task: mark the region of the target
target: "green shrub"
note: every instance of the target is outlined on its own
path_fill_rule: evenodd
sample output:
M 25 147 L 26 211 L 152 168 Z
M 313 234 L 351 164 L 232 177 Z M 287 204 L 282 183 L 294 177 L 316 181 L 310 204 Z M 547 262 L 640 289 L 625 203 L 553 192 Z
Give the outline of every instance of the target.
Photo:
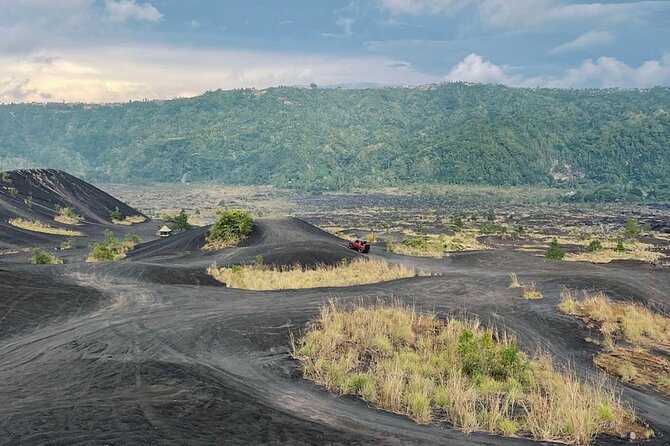
M 615 251 L 618 252 L 623 253 L 626 251 L 623 241 L 619 240 L 615 248 Z
M 115 220 L 122 220 L 122 214 L 118 206 L 117 206 L 114 211 L 113 210 L 110 214 L 110 219 Z
M 401 244 L 407 247 L 422 250 L 428 249 L 428 237 L 425 235 L 421 235 L 411 238 L 403 238 Z
M 64 241 L 59 246 L 61 250 L 65 250 L 74 249 L 77 247 L 76 241 L 72 236 Z
M 560 247 L 556 238 L 554 238 L 550 244 L 549 249 L 545 252 L 545 257 L 551 259 L 562 260 L 565 256 L 565 251 Z
M 125 257 L 127 252 L 131 250 L 134 246 L 140 242 L 139 236 L 135 235 L 126 235 L 123 241 L 121 241 L 116 238 L 111 230 L 107 229 L 104 232 L 105 238 L 104 242 L 93 244 L 91 251 L 87 259 L 90 262 L 100 262 L 121 260 Z
M 506 226 L 496 223 L 484 223 L 480 228 L 480 233 L 485 234 L 503 234 L 507 233 L 508 229 Z
M 589 252 L 594 252 L 602 250 L 602 243 L 598 240 L 592 240 L 589 244 L 587 249 L 588 249 Z
M 115 261 L 115 250 L 110 246 L 106 244 L 102 243 L 95 243 L 92 247 L 91 253 L 89 255 L 90 258 L 96 261 Z
M 250 213 L 239 210 L 227 210 L 219 213 L 217 220 L 212 226 L 209 231 L 208 240 L 209 243 L 229 243 L 243 238 L 249 235 L 253 228 L 253 218 Z
M 254 261 L 254 269 L 255 269 L 259 271 L 265 270 L 264 257 L 260 254 L 259 254 L 255 256 Z
M 141 242 L 141 238 L 136 234 L 129 234 L 124 237 L 124 241 L 132 243 L 134 245 L 136 245 L 140 243 Z
M 50 265 L 61 264 L 63 260 L 57 259 L 54 255 L 43 250 L 39 248 L 35 248 L 32 255 L 31 260 L 31 264 Z
M 642 229 L 637 221 L 633 219 L 629 219 L 624 227 L 624 236 L 627 238 L 633 238 L 637 237 L 641 235 Z

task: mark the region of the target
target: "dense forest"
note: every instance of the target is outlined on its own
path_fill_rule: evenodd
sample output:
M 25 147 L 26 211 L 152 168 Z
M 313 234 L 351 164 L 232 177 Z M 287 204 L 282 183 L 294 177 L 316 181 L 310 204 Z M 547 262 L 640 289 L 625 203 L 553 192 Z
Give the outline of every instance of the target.
M 211 181 L 229 184 L 266 184 L 306 190 L 328 190 L 410 184 L 462 184 L 555 186 L 587 191 L 600 190 L 600 195 L 634 194 L 647 197 L 666 197 L 670 190 L 670 89 L 659 87 L 647 90 L 587 90 L 521 89 L 502 86 L 452 83 L 438 85 L 357 90 L 285 87 L 257 90 L 213 91 L 195 98 L 102 105 L 76 104 L 0 104 L 0 170 L 28 167 L 57 167 L 95 182 Z

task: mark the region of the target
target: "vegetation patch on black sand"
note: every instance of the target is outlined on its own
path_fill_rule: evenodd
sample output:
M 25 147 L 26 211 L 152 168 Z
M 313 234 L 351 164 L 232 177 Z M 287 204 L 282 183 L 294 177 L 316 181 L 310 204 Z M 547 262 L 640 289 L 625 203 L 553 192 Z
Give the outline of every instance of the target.
M 508 436 L 528 437 L 539 440 L 581 444 L 589 444 L 597 434 L 648 436 L 653 435 L 636 417 L 633 412 L 601 378 L 593 382 L 581 382 L 573 374 L 558 372 L 548 356 L 529 357 L 518 348 L 514 338 L 483 326 L 477 320 L 439 319 L 434 314 L 423 314 L 398 302 L 387 304 L 380 302 L 371 307 L 357 306 L 346 308 L 334 302 L 323 305 L 316 320 L 309 325 L 302 337 L 292 339 L 292 356 L 301 361 L 306 378 L 338 393 L 355 395 L 377 408 L 405 415 L 421 424 L 442 420 L 465 432 L 482 431 Z
M 254 290 L 269 290 L 348 286 L 367 284 L 393 280 L 410 277 L 417 275 L 415 269 L 401 265 L 388 263 L 382 260 L 356 259 L 350 262 L 345 257 L 338 265 L 318 265 L 314 268 L 307 268 L 298 264 L 282 268 L 276 268 L 264 265 L 261 257 L 257 259 L 254 265 L 237 265 L 219 268 L 215 265 L 208 267 L 208 273 L 216 279 L 229 287 Z
M 590 327 L 596 328 L 602 335 L 602 340 L 592 341 L 602 345 L 604 351 L 595 355 L 594 362 L 600 367 L 624 381 L 640 386 L 649 386 L 670 397 L 670 318 L 653 312 L 644 306 L 631 302 L 615 302 L 601 292 L 592 293 L 585 291 L 580 294 L 570 290 L 564 290 L 561 295 L 560 310 L 581 319 Z
M 206 243 L 202 248 L 206 250 L 214 250 L 221 249 L 233 246 L 240 241 L 251 234 L 253 227 L 253 218 L 251 214 L 245 211 L 239 210 L 223 210 L 218 213 L 217 220 L 210 228 L 206 238 Z

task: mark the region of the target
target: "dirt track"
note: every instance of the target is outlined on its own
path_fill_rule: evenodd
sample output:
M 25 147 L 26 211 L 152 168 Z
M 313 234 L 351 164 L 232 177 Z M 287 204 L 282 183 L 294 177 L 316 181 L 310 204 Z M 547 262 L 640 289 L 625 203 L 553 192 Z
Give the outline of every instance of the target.
M 128 261 L 102 265 L 72 263 L 56 267 L 27 267 L 8 257 L 0 261 L 0 444 L 386 444 L 510 445 L 538 443 L 481 434 L 465 436 L 440 424 L 420 427 L 404 417 L 371 409 L 355 399 L 336 397 L 300 378 L 298 365 L 288 357 L 288 332 L 299 330 L 314 315 L 323 301 L 333 296 L 343 301 L 397 297 L 439 314 L 474 315 L 516 334 L 523 348 L 530 352 L 540 346 L 553 354 L 561 365 L 571 364 L 583 377 L 598 373 L 591 359 L 597 348 L 583 339 L 589 335 L 576 320 L 555 311 L 561 286 L 604 290 L 614 298 L 636 300 L 669 312 L 670 269 L 637 265 L 605 266 L 544 260 L 524 253 L 494 251 L 459 254 L 438 261 L 383 254 L 388 260 L 413 265 L 435 275 L 366 286 L 295 291 L 253 292 L 228 289 L 212 281 L 202 271 L 215 260 L 220 265 L 249 261 L 260 253 L 268 263 L 329 262 L 357 255 L 343 246 L 343 242 L 297 219 L 259 220 L 254 234 L 239 247 L 215 253 L 204 253 L 196 249 L 205 232 L 198 230 L 140 246 Z M 644 444 L 664 445 L 670 441 L 670 401 L 651 390 L 642 391 L 622 385 L 624 396 L 657 433 L 657 438 Z M 535 281 L 545 296 L 541 301 L 524 301 L 517 290 L 507 289 L 509 272 L 517 272 L 523 281 Z M 614 438 L 599 438 L 597 444 L 631 444 Z

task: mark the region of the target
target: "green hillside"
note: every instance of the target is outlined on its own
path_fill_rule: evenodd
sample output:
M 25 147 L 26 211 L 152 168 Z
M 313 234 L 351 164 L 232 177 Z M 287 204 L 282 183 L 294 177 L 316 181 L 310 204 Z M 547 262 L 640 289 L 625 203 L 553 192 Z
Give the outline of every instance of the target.
M 34 166 L 61 168 L 89 180 L 122 182 L 179 181 L 186 175 L 189 181 L 213 181 L 234 184 L 268 184 L 312 190 L 428 183 L 610 187 L 654 194 L 667 189 L 670 175 L 670 89 L 657 87 L 649 90 L 584 90 L 518 89 L 500 86 L 453 83 L 438 86 L 357 90 L 282 87 L 265 90 L 214 91 L 195 98 L 166 101 L 136 102 L 118 105 L 40 104 L 0 105 L 0 170 Z

